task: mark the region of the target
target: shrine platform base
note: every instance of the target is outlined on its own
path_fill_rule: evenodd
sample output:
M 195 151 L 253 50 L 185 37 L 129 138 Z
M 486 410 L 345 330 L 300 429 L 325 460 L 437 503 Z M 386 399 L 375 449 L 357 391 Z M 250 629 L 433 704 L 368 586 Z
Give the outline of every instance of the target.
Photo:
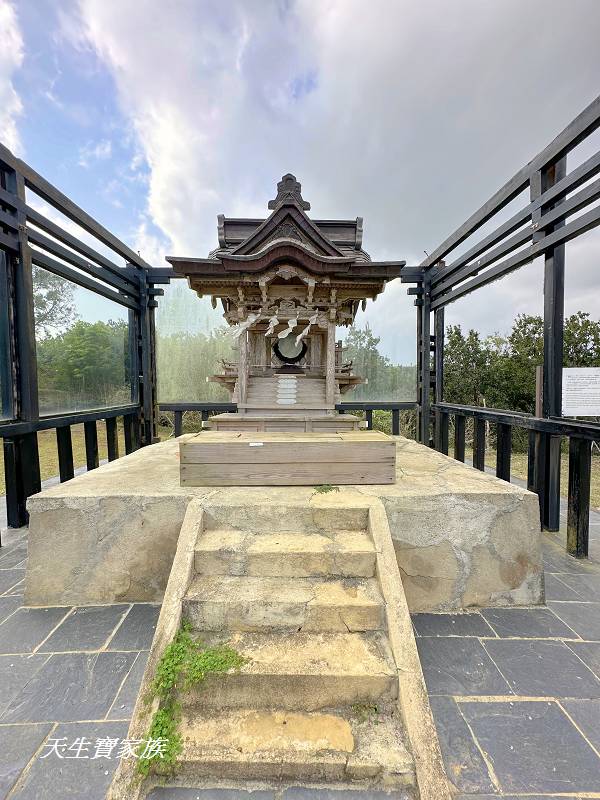
M 270 413 L 248 412 L 243 414 L 237 413 L 224 413 L 212 416 L 207 425 L 208 430 L 221 431 L 278 432 L 341 432 L 358 430 L 361 420 L 354 415 L 337 413 L 333 414 L 281 413 Z
M 315 498 L 327 497 L 338 506 L 342 528 L 344 508 L 359 497 L 379 497 L 385 508 L 410 610 L 455 610 L 472 606 L 533 605 L 543 601 L 543 576 L 541 564 L 538 497 L 520 488 L 474 469 L 405 438 L 396 437 L 396 481 L 388 485 L 340 486 L 324 496 L 310 486 L 194 487 L 180 486 L 179 437 L 145 448 L 37 494 L 29 499 L 30 523 L 29 552 L 25 600 L 30 605 L 162 601 L 187 505 L 194 498 L 217 498 L 236 513 L 256 514 L 260 506 L 285 505 L 291 531 L 299 507 L 306 508 Z

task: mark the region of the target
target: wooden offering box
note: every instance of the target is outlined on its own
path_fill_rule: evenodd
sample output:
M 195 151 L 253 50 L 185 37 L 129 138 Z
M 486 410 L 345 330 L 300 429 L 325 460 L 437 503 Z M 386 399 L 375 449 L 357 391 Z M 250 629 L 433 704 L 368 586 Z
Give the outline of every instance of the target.
M 204 431 L 180 443 L 180 478 L 182 486 L 242 486 L 350 484 L 390 484 L 395 482 L 396 442 L 390 437 L 377 431 L 359 431 L 340 433 L 227 432 L 223 431 Z

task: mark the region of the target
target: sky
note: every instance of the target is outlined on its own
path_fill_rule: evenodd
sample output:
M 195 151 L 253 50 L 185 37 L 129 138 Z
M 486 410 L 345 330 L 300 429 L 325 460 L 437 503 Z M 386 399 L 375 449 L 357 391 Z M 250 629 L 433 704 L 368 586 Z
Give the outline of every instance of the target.
M 600 89 L 600 0 L 269 0 L 0 0 L 0 140 L 155 266 L 164 265 L 164 255 L 204 256 L 217 244 L 216 216 L 265 216 L 278 179 L 288 171 L 299 177 L 314 218 L 364 218 L 364 246 L 374 260 L 401 259 L 416 265 L 593 100 Z M 536 263 L 448 307 L 445 320 L 488 334 L 508 331 L 516 314 L 542 312 L 542 267 Z M 405 364 L 415 361 L 414 308 L 404 285 L 394 281 L 358 320 L 370 323 L 386 355 Z M 566 313 L 582 309 L 598 316 L 600 292 L 600 232 L 596 231 L 567 246 Z M 77 294 L 84 313 L 115 317 L 107 305 Z M 570 167 L 585 156 L 584 148 L 570 161 Z

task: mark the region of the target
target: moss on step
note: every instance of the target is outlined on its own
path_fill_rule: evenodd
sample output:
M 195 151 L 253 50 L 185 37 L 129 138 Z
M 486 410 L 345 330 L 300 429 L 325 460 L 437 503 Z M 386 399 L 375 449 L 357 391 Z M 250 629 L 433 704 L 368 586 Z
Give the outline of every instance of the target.
M 185 691 L 199 684 L 210 674 L 223 674 L 240 668 L 247 660 L 230 647 L 222 645 L 204 648 L 201 642 L 194 639 L 191 634 L 192 626 L 188 620 L 183 619 L 180 627 L 173 640 L 165 649 L 156 668 L 155 675 L 145 700 L 149 703 L 158 698 L 159 704 L 153 716 L 148 732 L 138 747 L 137 771 L 143 778 L 151 772 L 162 775 L 170 774 L 174 771 L 176 760 L 184 746 L 178 728 L 180 717 L 180 706 L 176 699 L 177 690 Z M 151 747 L 158 739 L 163 744 L 159 747 Z
M 314 487 L 315 493 L 320 493 L 339 492 L 339 487 L 334 485 L 326 484 L 322 484 L 324 485 L 319 485 Z
M 360 724 L 371 720 L 375 724 L 379 724 L 379 709 L 378 705 L 370 703 L 356 703 L 351 706 L 352 716 Z

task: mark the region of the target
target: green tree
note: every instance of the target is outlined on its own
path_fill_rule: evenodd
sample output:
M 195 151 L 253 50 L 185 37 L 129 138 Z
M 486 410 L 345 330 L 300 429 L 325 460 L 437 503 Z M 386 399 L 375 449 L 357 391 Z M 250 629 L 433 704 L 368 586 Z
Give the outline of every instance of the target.
M 223 372 L 221 360 L 237 360 L 237 355 L 232 349 L 232 339 L 226 327 L 222 326 L 213 330 L 209 333 L 174 333 L 157 337 L 157 357 L 158 391 L 159 399 L 164 402 L 190 401 L 228 402 L 230 398 L 228 391 L 221 384 L 208 381 L 209 376 Z
M 396 365 L 379 352 L 380 338 L 374 335 L 367 323 L 364 328 L 350 327 L 344 343 L 344 361 L 352 361 L 354 374 L 367 378 L 368 383 L 357 387 L 347 396 L 347 400 L 414 400 L 416 392 L 416 375 L 414 365 Z
M 37 339 L 42 339 L 57 333 L 69 327 L 76 318 L 76 314 L 74 298 L 74 284 L 44 269 L 34 265 L 32 269 L 33 283 L 34 313 Z
M 465 337 L 460 325 L 448 326 L 444 351 L 444 399 L 450 403 L 457 403 L 469 405 L 482 405 L 486 396 L 489 352 L 486 342 L 481 340 L 478 333 L 472 329 Z
M 55 336 L 49 336 L 37 342 L 38 370 L 41 406 L 46 413 L 54 410 L 99 407 L 130 401 L 130 389 L 128 333 L 128 324 L 124 321 L 97 322 L 93 323 L 78 320 L 66 331 Z
M 482 340 L 472 329 L 466 337 L 459 326 L 448 326 L 444 354 L 444 399 L 448 402 L 471 405 L 483 405 L 531 413 L 535 412 L 535 367 L 543 363 L 543 319 L 539 316 L 520 314 L 515 320 L 510 334 L 505 338 L 497 334 Z M 600 321 L 593 321 L 588 313 L 578 312 L 565 319 L 563 366 L 568 367 L 583 367 L 600 366 Z

